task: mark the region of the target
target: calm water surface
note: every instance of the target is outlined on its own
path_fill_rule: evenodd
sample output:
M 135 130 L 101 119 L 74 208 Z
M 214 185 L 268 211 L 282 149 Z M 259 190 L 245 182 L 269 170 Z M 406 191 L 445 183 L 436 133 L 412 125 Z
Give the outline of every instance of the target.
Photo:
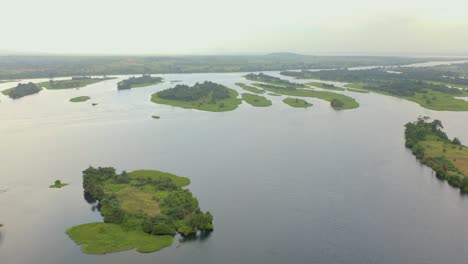
M 468 199 L 442 181 L 437 180 L 431 170 L 421 165 L 404 146 L 403 125 L 423 114 L 443 120 L 449 136 L 456 136 L 468 143 L 468 113 L 430 111 L 408 101 L 376 94 L 347 93 L 360 101 L 361 108 L 347 111 L 335 111 L 324 101 L 307 99 L 315 105 L 308 109 L 291 108 L 281 102 L 283 97 L 271 97 L 273 107 L 255 108 L 243 103 L 235 112 L 211 113 L 153 104 L 149 100 L 151 93 L 174 85 L 168 80 L 181 80 L 188 85 L 208 79 L 235 88 L 234 82 L 243 81 L 241 73 L 165 75 L 166 83 L 149 87 L 117 92 L 116 87 L 117 80 L 104 81 L 78 90 L 46 91 L 14 101 L 0 95 L 0 185 L 9 188 L 0 195 L 0 222 L 4 224 L 0 234 L 0 263 L 5 264 L 42 263 L 52 264 L 67 263 L 204 263 L 455 263 L 468 263 Z M 115 166 L 118 170 L 159 169 L 188 177 L 193 181 L 189 188 L 198 198 L 202 209 L 211 211 L 214 216 L 215 231 L 205 240 L 183 241 L 178 237 L 172 247 L 147 255 L 130 251 L 97 256 L 84 254 L 65 234 L 66 229 L 74 225 L 101 220 L 100 214 L 92 210 L 83 198 L 81 171 L 89 166 Z M 85 103 L 72 104 L 67 100 L 78 95 L 89 95 L 93 99 Z M 48 189 L 56 178 L 71 184 L 63 189 Z M 12 84 L 0 84 L 0 90 L 7 88 Z M 153 120 L 150 115 L 160 115 L 161 119 Z M 92 101 L 100 104 L 92 108 Z

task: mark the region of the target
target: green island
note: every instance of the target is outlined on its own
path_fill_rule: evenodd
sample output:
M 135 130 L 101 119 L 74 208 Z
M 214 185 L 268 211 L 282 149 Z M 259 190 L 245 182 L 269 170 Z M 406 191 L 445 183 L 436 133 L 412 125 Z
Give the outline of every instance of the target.
M 261 89 L 248 85 L 247 85 L 243 83 L 236 83 L 236 85 L 247 91 L 254 93 L 260 94 L 265 93 L 265 91 Z
M 104 223 L 100 222 L 83 224 L 69 228 L 66 232 L 71 239 L 80 246 L 83 252 L 91 254 L 100 254 L 135 249 L 140 252 L 151 252 L 159 250 L 172 244 L 174 235 L 178 233 L 184 236 L 196 236 L 197 232 L 206 233 L 211 232 L 214 228 L 212 222 L 214 217 L 208 212 L 204 213 L 199 209 L 198 201 L 189 190 L 183 188 L 190 183 L 190 179 L 164 172 L 153 170 L 139 170 L 128 173 L 124 170 L 119 174 L 111 167 L 90 167 L 83 171 L 83 187 L 86 195 L 97 201 L 99 205 L 99 210 L 103 217 Z
M 268 91 L 278 94 L 286 95 L 290 96 L 307 97 L 311 97 L 320 99 L 328 101 L 334 109 L 338 110 L 342 110 L 353 109 L 359 107 L 359 103 L 351 97 L 344 95 L 332 92 L 326 91 L 319 91 L 308 89 L 300 89 L 293 87 L 281 87 L 268 84 L 256 83 L 254 84 Z
M 313 106 L 314 105 L 310 103 L 305 100 L 297 98 L 293 98 L 289 97 L 283 100 L 284 103 L 292 107 L 301 108 L 305 108 Z
M 156 115 L 152 115 L 152 118 L 155 119 L 160 119 L 160 116 Z
M 268 95 L 273 96 L 282 96 L 280 94 L 272 93 L 268 93 Z
M 151 100 L 153 103 L 170 105 L 183 108 L 207 111 L 218 112 L 231 111 L 237 108 L 242 103 L 242 99 L 238 98 L 238 93 L 233 89 L 228 88 L 222 85 L 208 81 L 201 83 L 196 83 L 195 85 L 191 86 L 179 84 L 172 88 L 161 91 L 153 94 Z
M 458 137 L 450 140 L 444 131 L 441 121 L 437 120 L 430 121 L 429 117 L 421 117 L 416 121 L 405 124 L 405 141 L 406 147 L 410 148 L 415 156 L 424 164 L 432 168 L 436 173 L 437 177 L 444 179 L 451 185 L 460 189 L 464 192 L 468 192 L 468 147 L 462 145 Z
M 54 184 L 49 186 L 49 188 L 61 188 L 68 185 L 67 183 L 63 183 L 59 180 L 55 180 Z
M 71 89 L 84 87 L 89 85 L 107 80 L 114 79 L 114 78 L 105 77 L 99 78 L 95 78 L 83 76 L 80 76 L 76 77 L 72 77 L 71 79 L 67 80 L 50 80 L 46 82 L 42 82 L 37 84 L 39 86 L 49 90 Z
M 87 96 L 80 96 L 72 98 L 68 101 L 73 102 L 84 102 L 91 99 L 91 97 Z
M 306 87 L 306 85 L 286 80 L 276 77 L 268 75 L 262 73 L 254 74 L 256 73 L 251 73 L 244 76 L 247 80 L 261 82 L 273 85 L 280 86 L 286 86 L 290 87 L 301 88 Z
M 160 77 L 153 77 L 149 75 L 143 75 L 140 77 L 131 77 L 125 80 L 120 81 L 117 85 L 118 90 L 123 90 L 140 87 L 144 87 L 163 82 L 163 79 Z
M 304 79 L 316 79 L 334 81 L 349 82 L 348 89 L 350 88 L 371 91 L 382 94 L 402 98 L 417 103 L 421 106 L 428 109 L 442 111 L 468 111 L 468 102 L 457 97 L 468 97 L 468 90 L 461 88 L 453 88 L 459 86 L 468 85 L 468 80 L 462 74 L 458 75 L 452 72 L 441 71 L 429 68 L 416 69 L 412 68 L 399 68 L 398 74 L 390 72 L 384 68 L 380 68 L 365 70 L 350 70 L 346 69 L 315 71 L 289 71 L 281 72 L 282 75 Z
M 310 82 L 305 84 L 316 87 L 324 89 L 335 90 L 340 91 L 344 91 L 347 90 L 341 87 L 335 86 L 334 84 L 330 84 L 319 82 Z
M 243 93 L 241 98 L 249 104 L 256 107 L 267 107 L 272 105 L 272 102 L 265 97 L 263 96 L 252 94 L 247 93 Z
M 12 88 L 2 91 L 3 94 L 8 96 L 13 99 L 18 99 L 25 96 L 34 94 L 38 93 L 43 89 L 31 82 L 30 82 L 26 84 L 19 83 L 16 87 Z

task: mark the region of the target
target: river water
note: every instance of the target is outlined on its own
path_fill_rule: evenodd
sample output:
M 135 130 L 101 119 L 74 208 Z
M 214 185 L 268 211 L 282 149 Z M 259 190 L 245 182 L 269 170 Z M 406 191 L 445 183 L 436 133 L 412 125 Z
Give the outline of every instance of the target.
M 42 263 L 97 263 L 101 264 L 130 263 L 354 263 L 466 263 L 468 259 L 468 199 L 457 190 L 437 179 L 429 168 L 422 166 L 404 146 L 404 124 L 424 114 L 442 120 L 449 135 L 468 143 L 468 112 L 434 112 L 402 99 L 371 93 L 365 94 L 344 92 L 358 100 L 362 107 L 353 110 L 335 111 L 323 100 L 307 99 L 315 105 L 307 109 L 292 108 L 282 103 L 282 97 L 271 96 L 272 107 L 254 108 L 244 103 L 234 111 L 223 113 L 212 113 L 153 104 L 149 100 L 152 93 L 173 86 L 169 80 L 181 80 L 187 84 L 209 80 L 235 88 L 234 82 L 243 81 L 242 73 L 163 75 L 166 83 L 124 91 L 117 91 L 116 84 L 120 79 L 104 81 L 78 90 L 45 91 L 13 101 L 0 95 L 0 190 L 0 219 L 0 264 Z M 172 246 L 156 253 L 142 254 L 133 250 L 105 255 L 86 255 L 65 234 L 66 229 L 74 225 L 102 220 L 100 216 L 83 198 L 81 171 L 89 166 L 113 166 L 120 170 L 157 169 L 188 177 L 193 181 L 189 187 L 199 200 L 202 210 L 209 210 L 214 216 L 215 231 L 207 238 L 183 242 L 178 236 Z M 87 94 L 93 99 L 84 103 L 69 103 L 69 98 Z M 56 178 L 71 184 L 63 189 L 48 189 Z M 0 84 L 0 90 L 7 88 L 12 84 Z M 162 116 L 159 120 L 152 119 L 151 115 Z

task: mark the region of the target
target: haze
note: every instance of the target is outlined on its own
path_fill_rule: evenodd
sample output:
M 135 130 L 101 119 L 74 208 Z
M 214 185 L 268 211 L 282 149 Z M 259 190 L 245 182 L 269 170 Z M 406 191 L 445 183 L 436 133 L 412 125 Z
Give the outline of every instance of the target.
M 244 54 L 286 51 L 307 54 L 433 54 L 468 55 L 468 20 L 465 15 L 468 8 L 467 0 L 425 1 L 421 0 L 411 1 L 404 0 L 384 1 L 361 0 L 355 1 L 330 0 L 326 1 L 308 0 L 275 1 L 257 0 L 253 1 L 245 0 L 230 1 L 208 0 L 189 1 L 175 0 L 171 1 L 137 0 L 130 1 L 88 0 L 77 1 L 49 0 L 36 1 L 28 0 L 2 2 L 2 14 L 0 18 L 0 28 L 2 36 L 0 51 L 19 51 L 57 53 L 91 54 Z

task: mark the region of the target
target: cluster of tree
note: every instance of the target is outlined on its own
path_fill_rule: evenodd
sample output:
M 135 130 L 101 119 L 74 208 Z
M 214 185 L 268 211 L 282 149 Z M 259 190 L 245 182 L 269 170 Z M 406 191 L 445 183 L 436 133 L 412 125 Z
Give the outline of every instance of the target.
M 35 84 L 31 82 L 25 84 L 20 83 L 14 88 L 8 91 L 8 96 L 13 99 L 21 98 L 22 97 L 40 92 L 41 90 L 41 88 Z
M 140 77 L 130 77 L 129 79 L 123 80 L 118 83 L 118 90 L 130 89 L 133 87 L 141 85 L 147 85 L 154 84 L 158 83 L 162 81 L 162 77 L 153 77 L 149 75 L 143 75 Z
M 463 94 L 463 90 L 451 88 L 445 85 L 437 84 L 426 82 L 422 75 L 400 74 L 391 73 L 383 68 L 374 68 L 376 69 L 360 70 L 352 70 L 344 69 L 315 71 L 289 71 L 281 72 L 281 74 L 298 78 L 311 79 L 330 80 L 354 83 L 365 83 L 364 89 L 375 90 L 381 92 L 385 92 L 397 96 L 413 96 L 417 93 L 425 93 L 429 90 L 455 95 Z
M 177 232 L 185 236 L 195 234 L 198 230 L 203 232 L 213 230 L 212 222 L 213 218 L 209 212 L 203 213 L 200 209 L 197 200 L 190 191 L 179 187 L 169 177 L 151 178 L 139 178 L 131 177 L 124 171 L 118 175 L 113 167 L 90 167 L 83 172 L 83 185 L 86 195 L 91 197 L 95 200 L 99 201 L 99 209 L 103 217 L 105 222 L 119 224 L 129 230 L 141 230 L 149 234 L 158 235 L 173 235 Z M 143 214 L 132 214 L 122 210 L 118 197 L 113 193 L 105 192 L 105 185 L 112 184 L 127 184 L 130 186 L 147 190 L 151 188 L 155 191 L 168 191 L 167 196 L 163 198 L 159 197 L 154 197 L 159 203 L 160 213 L 155 216 Z
M 440 141 L 447 146 L 458 147 L 462 147 L 459 139 L 457 138 L 450 140 L 444 131 L 441 121 L 437 120 L 430 121 L 429 117 L 420 117 L 417 121 L 408 123 L 405 126 L 405 143 L 406 147 L 410 148 L 415 156 L 425 164 L 431 167 L 439 178 L 445 179 L 452 185 L 459 188 L 464 192 L 468 192 L 468 175 L 464 175 L 451 161 L 444 157 L 432 157 L 428 155 L 424 146 L 421 142 L 425 140 Z
M 251 73 L 244 76 L 247 79 L 252 81 L 256 81 L 273 84 L 275 85 L 291 87 L 305 87 L 305 85 L 299 83 L 293 82 L 276 77 L 264 74 L 265 73 L 261 73 L 255 74 L 256 73 Z
M 338 99 L 332 99 L 330 103 L 332 107 L 336 109 L 340 109 L 344 107 L 344 102 Z
M 218 100 L 226 99 L 230 97 L 229 89 L 221 84 L 214 83 L 209 81 L 206 81 L 202 83 L 197 83 L 193 86 L 179 84 L 172 88 L 158 92 L 157 95 L 158 97 L 163 99 L 185 101 L 189 102 L 204 99 L 208 100 L 210 103 L 214 103 Z

